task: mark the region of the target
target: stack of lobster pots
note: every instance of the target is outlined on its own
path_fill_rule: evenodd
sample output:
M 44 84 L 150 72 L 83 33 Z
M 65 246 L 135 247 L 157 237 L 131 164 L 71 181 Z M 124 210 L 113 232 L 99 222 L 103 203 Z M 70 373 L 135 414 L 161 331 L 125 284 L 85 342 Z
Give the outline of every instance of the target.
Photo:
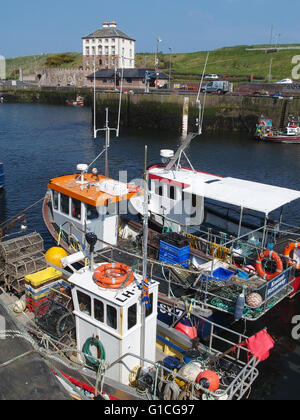
M 29 311 L 34 313 L 39 316 L 44 314 L 48 312 L 50 305 L 49 297 L 53 290 L 59 289 L 61 285 L 62 279 L 62 274 L 59 270 L 49 267 L 41 271 L 25 276 L 25 286 L 26 304 Z

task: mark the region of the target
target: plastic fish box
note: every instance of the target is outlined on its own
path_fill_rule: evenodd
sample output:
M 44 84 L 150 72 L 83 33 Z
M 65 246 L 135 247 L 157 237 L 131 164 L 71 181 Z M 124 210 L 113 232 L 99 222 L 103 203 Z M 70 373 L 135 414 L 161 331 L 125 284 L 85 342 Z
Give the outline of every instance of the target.
M 26 284 L 25 287 L 25 292 L 26 296 L 27 296 L 36 301 L 37 301 L 46 296 L 51 292 L 51 289 L 58 289 L 62 286 L 60 281 L 56 281 L 51 283 L 44 287 L 38 288 L 40 289 L 32 288 L 30 285 Z
M 189 241 L 187 238 L 183 237 L 179 234 L 175 232 L 168 232 L 162 235 L 162 240 L 163 242 L 174 246 L 177 248 L 184 248 L 188 246 L 189 245 Z
M 170 244 L 160 240 L 159 260 L 170 264 L 176 264 L 180 263 L 182 265 L 186 267 L 188 266 L 188 261 L 190 257 L 190 246 L 188 246 L 181 248 L 176 247 Z
M 62 272 L 52 267 L 48 267 L 48 268 L 30 275 L 25 276 L 25 281 L 35 288 L 41 287 L 43 284 L 52 280 L 53 281 L 58 279 L 62 276 Z
M 213 276 L 206 276 L 203 278 L 207 280 L 222 281 L 226 281 L 236 273 L 232 271 L 224 268 L 222 267 L 220 267 L 213 271 Z

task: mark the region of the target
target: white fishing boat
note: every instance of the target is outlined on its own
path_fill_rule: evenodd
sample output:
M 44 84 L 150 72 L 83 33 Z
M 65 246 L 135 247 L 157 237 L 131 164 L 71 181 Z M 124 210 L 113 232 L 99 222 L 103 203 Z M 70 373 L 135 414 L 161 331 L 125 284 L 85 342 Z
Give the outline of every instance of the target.
M 14 337 L 22 338 L 33 345 L 32 351 L 41 354 L 59 380 L 76 399 L 139 400 L 175 400 L 241 399 L 248 394 L 259 373 L 257 367 L 259 363 L 267 358 L 274 344 L 273 340 L 264 329 L 251 337 L 231 331 L 204 319 L 203 322 L 208 323 L 210 332 L 208 345 L 192 340 L 174 328 L 157 321 L 158 283 L 151 279 L 147 280 L 135 273 L 131 268 L 120 264 L 95 263 L 93 251 L 97 241 L 96 235 L 90 233 L 85 237 L 90 247 L 90 254 L 79 252 L 61 259 L 62 268 L 48 268 L 26 276 L 26 294 L 44 301 L 28 312 L 21 301 L 13 302 L 11 294 L 1 293 L 0 304 L 7 308 L 20 326 L 18 331 L 0 331 L 1 338 Z M 75 264 L 86 259 L 88 254 L 89 258 L 84 267 L 76 269 Z M 13 364 L 16 360 L 9 360 L 7 364 Z

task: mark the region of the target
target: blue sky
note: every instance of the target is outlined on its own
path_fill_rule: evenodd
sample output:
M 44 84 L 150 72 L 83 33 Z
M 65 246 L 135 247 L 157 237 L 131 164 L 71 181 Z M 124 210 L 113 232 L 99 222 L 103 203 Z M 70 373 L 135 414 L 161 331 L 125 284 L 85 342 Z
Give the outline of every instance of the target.
M 111 1 L 91 0 L 86 2 L 77 0 L 53 0 L 49 1 L 39 0 L 16 0 L 12 2 L 2 1 L 0 8 L 0 55 L 11 57 L 52 52 L 81 51 L 81 37 L 86 35 L 101 27 L 104 20 L 115 20 L 119 28 L 136 40 L 136 52 L 155 52 L 157 37 L 163 39 L 159 46 L 160 51 L 168 53 L 170 48 L 175 52 L 189 52 L 209 50 L 232 45 L 249 45 L 269 42 L 271 33 L 271 25 L 273 25 L 273 42 L 288 43 L 300 43 L 299 30 L 299 0 L 288 0 L 284 2 L 277 0 L 205 0 L 150 0 L 146 1 L 136 0 L 115 0 Z

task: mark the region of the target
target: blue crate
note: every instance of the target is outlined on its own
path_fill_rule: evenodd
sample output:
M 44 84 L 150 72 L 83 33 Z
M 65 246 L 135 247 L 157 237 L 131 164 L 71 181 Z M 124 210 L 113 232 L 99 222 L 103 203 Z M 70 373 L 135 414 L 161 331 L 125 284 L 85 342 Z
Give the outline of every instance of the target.
M 180 263 L 184 266 L 187 267 L 188 265 L 188 261 L 190 257 L 190 246 L 187 246 L 183 248 L 178 248 L 170 244 L 160 240 L 159 260 L 163 262 L 165 262 L 169 264 L 176 264 Z
M 211 276 L 203 276 L 203 279 L 206 280 L 222 281 L 226 281 L 232 276 L 236 273 L 232 271 L 221 267 L 220 267 L 213 271 L 213 275 Z

